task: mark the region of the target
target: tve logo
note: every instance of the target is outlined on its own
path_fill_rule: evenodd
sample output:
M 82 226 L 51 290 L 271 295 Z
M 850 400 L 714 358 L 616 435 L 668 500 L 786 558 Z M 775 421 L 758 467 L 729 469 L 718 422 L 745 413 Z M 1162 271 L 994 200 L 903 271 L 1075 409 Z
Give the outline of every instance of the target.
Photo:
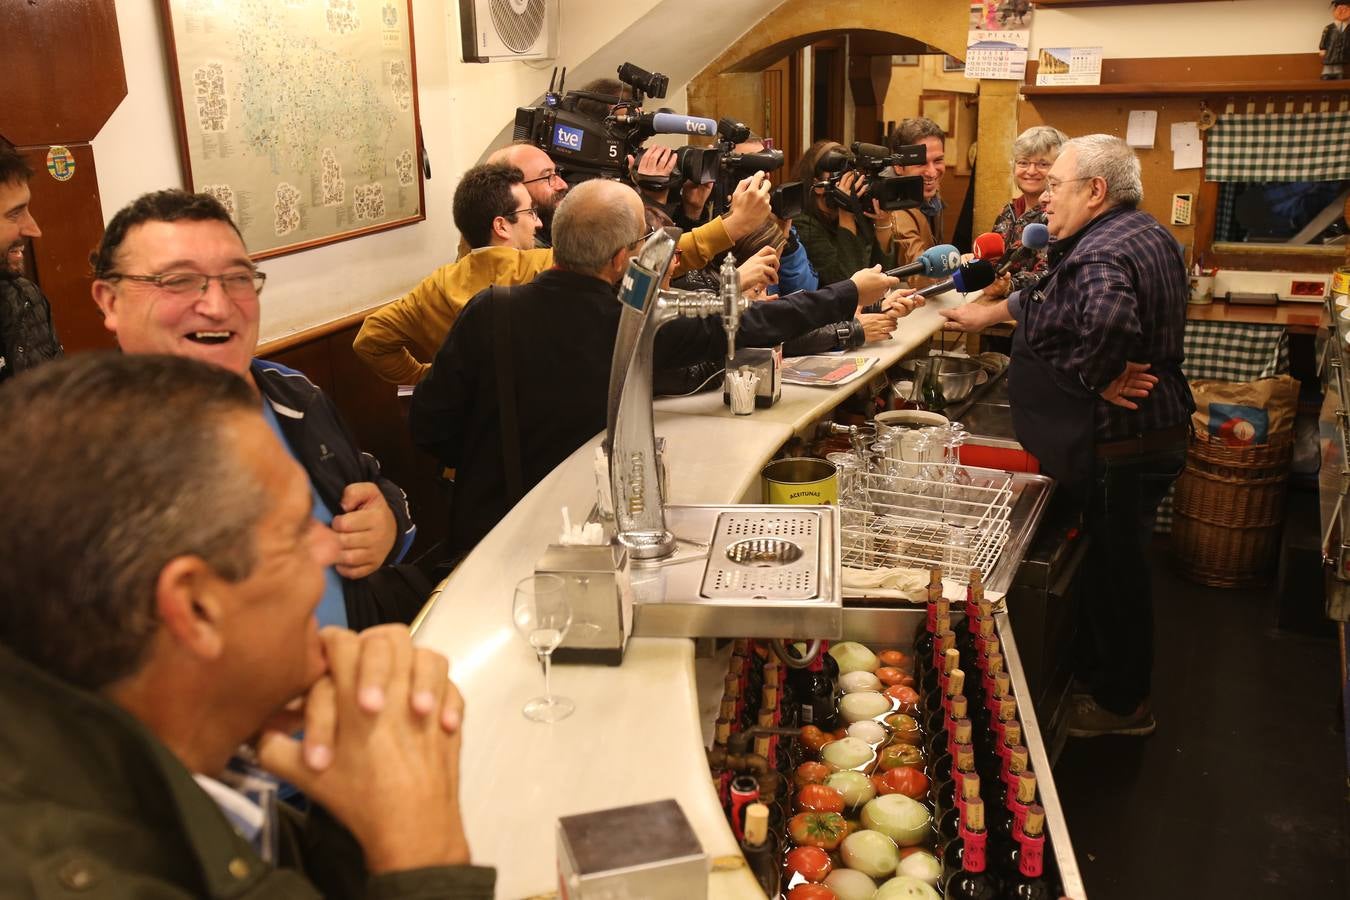
M 552 144 L 556 147 L 577 151 L 581 150 L 583 139 L 583 131 L 560 124 L 555 127 L 553 140 Z
M 697 135 L 709 135 L 711 133 L 706 123 L 690 116 L 685 123 L 687 133 Z

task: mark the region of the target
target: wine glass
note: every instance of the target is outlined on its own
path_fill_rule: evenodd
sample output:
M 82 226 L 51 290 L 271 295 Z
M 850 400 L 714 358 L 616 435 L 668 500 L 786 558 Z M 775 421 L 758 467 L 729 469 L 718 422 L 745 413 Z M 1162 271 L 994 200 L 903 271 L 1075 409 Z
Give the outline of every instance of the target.
M 525 577 L 515 587 L 512 615 L 515 626 L 537 654 L 543 670 L 545 686 L 544 695 L 530 700 L 523 707 L 523 715 L 532 721 L 550 723 L 559 721 L 570 715 L 575 708 L 573 701 L 565 697 L 551 695 L 550 686 L 550 669 L 551 653 L 561 642 L 571 625 L 572 611 L 565 593 L 563 579 L 556 575 L 545 574 Z

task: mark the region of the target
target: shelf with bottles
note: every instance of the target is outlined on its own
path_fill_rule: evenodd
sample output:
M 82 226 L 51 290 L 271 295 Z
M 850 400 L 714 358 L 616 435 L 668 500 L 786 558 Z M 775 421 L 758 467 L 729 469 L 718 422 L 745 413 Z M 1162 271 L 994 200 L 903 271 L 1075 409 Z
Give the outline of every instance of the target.
M 1016 649 L 1004 639 L 976 572 L 966 595 L 967 616 L 941 596 L 941 569 L 931 574 L 927 613 L 909 647 L 849 642 L 829 646 L 803 669 L 779 659 L 765 641 L 736 642 L 709 757 L 713 778 L 747 861 L 771 898 L 938 898 L 941 887 L 948 897 L 1085 897 L 1033 718 L 1014 694 Z M 762 815 L 767 825 L 761 834 L 756 820 Z

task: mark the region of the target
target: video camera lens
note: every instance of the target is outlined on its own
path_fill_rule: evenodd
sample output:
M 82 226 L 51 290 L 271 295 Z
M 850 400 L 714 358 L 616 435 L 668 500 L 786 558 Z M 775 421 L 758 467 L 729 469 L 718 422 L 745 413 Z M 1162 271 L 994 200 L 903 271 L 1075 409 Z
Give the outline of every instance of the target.
M 665 98 L 669 85 L 669 80 L 668 76 L 658 73 L 649 72 L 631 63 L 624 63 L 618 69 L 618 77 L 621 82 L 625 83 L 649 97 L 658 99 Z

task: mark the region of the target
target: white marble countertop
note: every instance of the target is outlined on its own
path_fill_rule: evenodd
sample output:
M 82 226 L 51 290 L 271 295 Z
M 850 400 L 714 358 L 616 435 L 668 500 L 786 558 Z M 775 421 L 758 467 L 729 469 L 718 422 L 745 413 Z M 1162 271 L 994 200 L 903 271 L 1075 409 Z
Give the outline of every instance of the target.
M 710 858 L 738 855 L 739 851 L 712 789 L 701 739 L 692 642 L 680 639 L 632 639 L 621 667 L 554 666 L 553 690 L 576 701 L 576 713 L 558 724 L 542 725 L 527 721 L 519 711 L 526 700 L 542 693 L 542 674 L 531 650 L 511 625 L 513 585 L 533 572 L 534 563 L 561 529 L 560 507 L 568 505 L 574 522 L 584 520 L 596 497 L 592 461 L 599 435 L 566 460 L 519 503 L 442 585 L 418 628 L 415 640 L 450 657 L 452 676 L 467 701 L 461 771 L 461 805 L 474 861 L 498 867 L 497 897 L 513 899 L 556 892 L 556 820 L 561 816 L 671 797 L 677 798 Z M 759 500 L 759 470 L 794 432 L 817 420 L 863 382 L 836 388 L 785 386 L 780 404 L 747 417 L 734 417 L 722 406 L 720 393 L 658 401 L 654 430 L 667 440 L 666 457 L 671 486 L 669 503 L 727 503 Z M 934 307 L 958 304 L 962 299 L 950 293 L 904 319 L 891 342 L 858 352 L 877 356 L 884 367 L 916 347 L 942 325 Z M 763 897 L 746 868 L 711 873 L 710 898 Z

